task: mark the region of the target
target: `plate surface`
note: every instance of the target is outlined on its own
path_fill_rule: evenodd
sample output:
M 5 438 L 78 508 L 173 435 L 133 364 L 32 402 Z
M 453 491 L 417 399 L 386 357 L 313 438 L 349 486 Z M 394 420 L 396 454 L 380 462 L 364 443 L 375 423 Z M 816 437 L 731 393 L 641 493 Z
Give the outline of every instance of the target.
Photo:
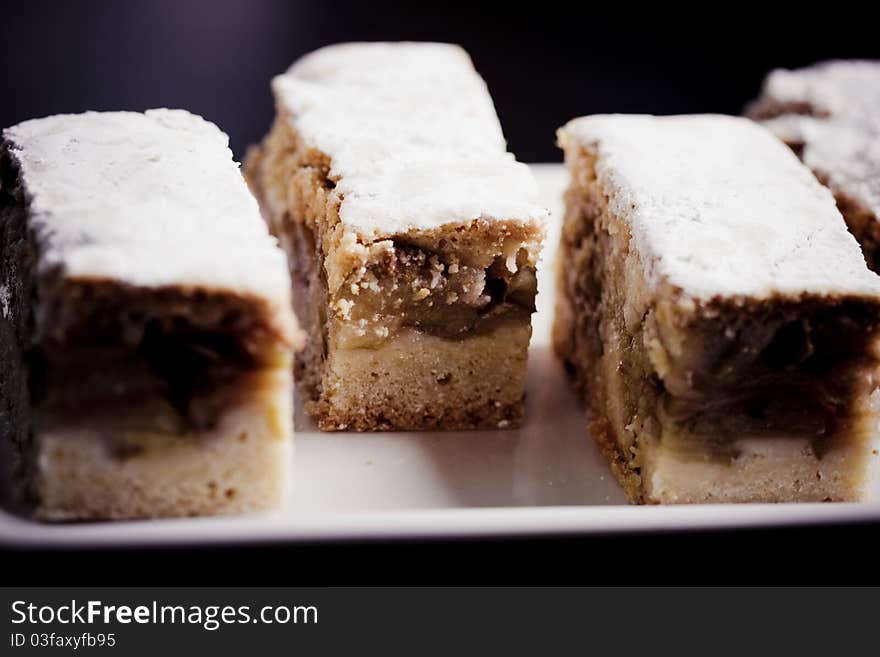
M 297 403 L 294 496 L 289 512 L 271 516 L 45 525 L 0 512 L 0 543 L 66 547 L 87 546 L 298 541 L 373 537 L 436 537 L 689 529 L 880 520 L 880 503 L 829 505 L 766 505 L 629 507 L 600 453 L 585 432 L 584 412 L 568 385 L 561 367 L 551 353 L 550 337 L 553 303 L 553 264 L 559 233 L 561 194 L 566 181 L 562 165 L 533 165 L 547 205 L 553 214 L 539 277 L 540 291 L 528 366 L 527 419 L 523 428 L 513 431 L 431 433 L 319 434 Z

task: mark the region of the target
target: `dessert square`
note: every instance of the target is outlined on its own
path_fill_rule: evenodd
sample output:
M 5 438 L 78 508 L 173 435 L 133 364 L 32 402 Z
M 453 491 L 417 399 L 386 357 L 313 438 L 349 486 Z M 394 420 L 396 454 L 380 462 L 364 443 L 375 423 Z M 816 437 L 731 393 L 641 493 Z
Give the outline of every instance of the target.
M 747 114 L 772 131 L 792 148 L 823 184 L 830 188 L 851 231 L 860 243 L 869 267 L 875 271 L 880 270 L 880 61 L 827 61 L 799 70 L 778 69 L 771 72 L 765 80 L 761 96 L 747 108 Z
M 590 431 L 607 455 L 630 500 L 641 503 L 841 501 L 862 499 L 877 425 L 877 351 L 880 281 L 867 267 L 830 194 L 788 148 L 760 126 L 745 119 L 712 115 L 668 117 L 611 115 L 576 118 L 558 132 L 570 176 L 559 259 L 559 293 L 553 334 L 554 346 L 587 401 Z
M 488 90 L 464 51 L 453 45 L 425 43 L 373 43 L 330 46 L 308 55 L 272 81 L 278 113 L 269 135 L 248 156 L 244 171 L 270 225 L 289 255 L 295 309 L 310 339 L 296 359 L 296 377 L 307 399 L 306 409 L 322 430 L 393 430 L 509 428 L 522 420 L 526 360 L 536 288 L 536 273 L 546 214 L 530 171 L 508 153 Z
M 227 147 L 228 139 L 216 126 L 184 111 L 160 109 L 144 113 L 116 112 L 56 116 L 28 121 L 3 130 L 0 151 L 0 343 L 3 440 L 13 448 L 19 503 L 46 520 L 105 519 L 233 513 L 275 509 L 285 502 L 291 466 L 292 414 L 292 351 L 302 340 L 290 307 L 290 283 L 284 254 L 270 235 Z

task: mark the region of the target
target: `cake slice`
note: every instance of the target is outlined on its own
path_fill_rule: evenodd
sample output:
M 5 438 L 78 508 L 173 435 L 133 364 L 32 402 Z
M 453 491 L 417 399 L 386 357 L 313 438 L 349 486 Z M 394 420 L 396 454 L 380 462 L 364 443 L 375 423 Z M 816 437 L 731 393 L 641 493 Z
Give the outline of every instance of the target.
M 869 266 L 876 271 L 880 270 L 880 61 L 829 61 L 799 70 L 774 70 L 765 80 L 761 97 L 749 106 L 746 114 L 760 122 L 793 148 L 819 179 L 831 189 L 851 231 L 860 243 Z
M 306 56 L 273 81 L 278 114 L 269 135 L 248 157 L 244 169 L 271 229 L 288 252 L 294 287 L 294 308 L 311 340 L 296 361 L 296 377 L 307 398 L 306 408 L 322 430 L 394 430 L 504 428 L 516 426 L 522 418 L 525 368 L 536 289 L 536 271 L 546 215 L 529 169 L 508 153 L 489 93 L 464 51 L 453 45 L 426 43 L 372 43 L 330 46 Z
M 290 284 L 284 254 L 270 235 L 227 147 L 227 138 L 216 126 L 184 111 L 160 109 L 142 113 L 117 112 L 54 116 L 25 122 L 3 130 L 0 151 L 0 343 L 3 439 L 14 447 L 20 493 L 42 519 L 103 519 L 231 513 L 275 509 L 285 501 L 291 463 L 292 417 L 292 349 L 302 341 L 290 307 Z
M 559 292 L 553 343 L 586 398 L 591 430 L 609 459 L 631 501 L 653 503 L 839 501 L 862 499 L 878 416 L 876 406 L 878 320 L 880 316 L 880 279 L 869 271 L 830 194 L 778 139 L 747 119 L 719 116 L 658 117 L 613 115 L 576 118 L 558 133 L 571 175 L 559 259 Z

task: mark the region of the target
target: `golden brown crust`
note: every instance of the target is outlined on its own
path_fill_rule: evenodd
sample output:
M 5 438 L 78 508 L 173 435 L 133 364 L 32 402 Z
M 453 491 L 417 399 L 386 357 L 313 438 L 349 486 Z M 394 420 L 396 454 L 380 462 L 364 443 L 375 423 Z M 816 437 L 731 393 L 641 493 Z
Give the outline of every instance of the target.
M 318 401 L 306 405 L 306 411 L 315 418 L 318 428 L 322 431 L 336 431 L 341 430 L 359 432 L 412 430 L 413 431 L 449 431 L 483 429 L 504 429 L 520 427 L 523 417 L 523 405 L 521 401 L 514 404 L 497 407 L 492 403 L 487 403 L 483 409 L 460 409 L 446 407 L 435 412 L 429 411 L 410 412 L 383 404 L 377 407 L 368 407 L 353 413 L 349 410 L 341 410 L 326 402 Z
M 583 353 L 578 358 L 577 347 L 578 339 L 573 335 L 574 323 L 566 317 L 572 309 L 560 277 L 560 284 L 557 290 L 557 302 L 556 313 L 553 329 L 553 348 L 557 356 L 562 362 L 570 382 L 586 402 L 586 429 L 608 461 L 612 473 L 621 485 L 628 500 L 634 504 L 645 503 L 643 487 L 639 473 L 635 470 L 632 455 L 625 455 L 616 439 L 614 429 L 605 411 L 607 407 L 604 394 L 605 387 L 601 380 L 597 362 L 585 367 Z M 566 261 L 560 252 L 560 264 Z M 561 249 L 567 248 L 562 244 Z
M 643 504 L 647 502 L 644 495 L 644 489 L 640 474 L 633 467 L 633 460 L 624 454 L 616 440 L 611 422 L 601 409 L 604 405 L 597 396 L 591 398 L 588 407 L 587 431 L 593 438 L 608 461 L 612 472 L 617 479 L 630 503 L 635 504 Z

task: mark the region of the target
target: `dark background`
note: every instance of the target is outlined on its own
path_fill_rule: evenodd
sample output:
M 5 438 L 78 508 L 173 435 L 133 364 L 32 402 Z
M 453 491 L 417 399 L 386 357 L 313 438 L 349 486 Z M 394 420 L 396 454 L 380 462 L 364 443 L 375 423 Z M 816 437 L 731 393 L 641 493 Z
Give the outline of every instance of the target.
M 865 12 L 870 2 L 850 8 L 840 3 L 782 9 L 771 6 L 707 2 L 686 9 L 661 3 L 645 8 L 636 3 L 578 3 L 587 8 L 544 2 L 490 4 L 355 2 L 340 0 L 285 2 L 281 0 L 29 1 L 5 2 L 0 25 L 0 127 L 52 113 L 165 106 L 186 108 L 215 122 L 229 134 L 235 155 L 240 158 L 246 145 L 262 137 L 274 113 L 268 80 L 288 67 L 301 54 L 330 43 L 349 40 L 437 40 L 461 43 L 471 54 L 493 95 L 512 151 L 525 161 L 559 160 L 554 144 L 554 129 L 574 116 L 599 112 L 687 113 L 692 112 L 737 113 L 758 91 L 762 77 L 770 68 L 799 66 L 829 57 L 880 57 L 876 24 Z
M 424 39 L 458 42 L 467 48 L 491 89 L 512 150 L 528 162 L 560 159 L 553 144 L 555 128 L 576 115 L 598 112 L 737 112 L 757 93 L 765 71 L 778 66 L 794 67 L 831 57 L 880 58 L 876 24 L 860 5 L 830 4 L 792 8 L 709 2 L 690 8 L 603 3 L 602 11 L 534 1 L 520 11 L 512 1 L 493 9 L 479 4 L 318 1 L 299 2 L 215 0 L 0 2 L 0 127 L 52 113 L 165 106 L 186 108 L 218 123 L 230 135 L 236 155 L 264 134 L 274 114 L 268 81 L 300 55 L 322 45 L 343 40 Z M 559 583 L 865 583 L 877 580 L 876 554 L 880 531 L 876 524 L 821 528 L 533 540 L 275 546 L 263 549 L 208 547 L 196 550 L 61 552 L 8 552 L 0 556 L 0 581 L 4 584 L 235 584 Z

